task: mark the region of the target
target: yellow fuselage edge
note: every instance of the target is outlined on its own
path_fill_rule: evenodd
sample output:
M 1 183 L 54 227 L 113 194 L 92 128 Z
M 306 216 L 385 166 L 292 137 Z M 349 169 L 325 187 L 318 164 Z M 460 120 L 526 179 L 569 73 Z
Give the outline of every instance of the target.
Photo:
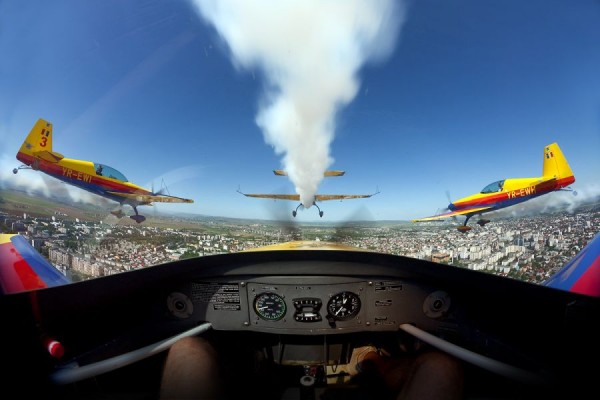
M 246 252 L 278 250 L 334 250 L 357 251 L 371 251 L 357 247 L 333 242 L 302 240 L 300 241 L 293 241 L 263 246 L 257 248 L 247 249 L 243 251 Z

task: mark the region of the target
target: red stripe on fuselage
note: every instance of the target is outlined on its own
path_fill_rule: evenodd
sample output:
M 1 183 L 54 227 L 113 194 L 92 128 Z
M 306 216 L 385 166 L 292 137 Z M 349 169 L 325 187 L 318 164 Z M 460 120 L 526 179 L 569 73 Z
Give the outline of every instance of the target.
M 40 159 L 37 159 L 39 163 L 38 169 L 58 179 L 65 181 L 65 180 L 74 185 L 95 193 L 111 191 L 135 194 L 151 194 L 151 192 L 134 188 L 124 184 L 90 174 L 84 174 L 90 176 L 90 181 L 86 181 L 79 179 L 66 176 L 63 171 L 64 166 L 54 163 L 50 163 Z M 28 165 L 32 164 L 34 160 L 34 157 L 21 152 L 17 153 L 17 159 Z M 83 184 L 89 185 L 84 188 Z M 77 170 L 73 170 L 71 171 L 78 172 Z M 112 196 L 113 198 L 119 196 Z
M 513 191 L 509 191 L 494 193 L 478 198 L 463 202 L 455 202 L 454 204 L 457 210 L 461 210 L 467 208 L 475 208 L 484 206 L 493 207 L 502 202 L 509 201 L 522 202 L 534 197 L 540 196 L 572 184 L 576 179 L 572 176 L 564 178 L 554 181 L 550 181 Z

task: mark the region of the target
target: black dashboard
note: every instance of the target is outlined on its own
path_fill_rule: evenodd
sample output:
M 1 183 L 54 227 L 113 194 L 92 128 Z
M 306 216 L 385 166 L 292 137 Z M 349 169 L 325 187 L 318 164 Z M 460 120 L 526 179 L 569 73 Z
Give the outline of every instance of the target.
M 434 329 L 450 313 L 451 298 L 448 293 L 437 288 L 387 276 L 352 277 L 344 276 L 295 276 L 269 275 L 244 279 L 213 278 L 209 279 L 196 279 L 177 288 L 167 296 L 168 309 L 174 317 L 184 320 L 189 318 L 211 322 L 212 328 L 216 330 L 241 330 L 270 333 L 316 335 L 367 331 L 372 332 L 397 330 L 401 323 L 410 322 L 427 329 Z M 313 262 L 315 271 L 330 271 L 334 267 L 328 262 L 309 261 L 304 264 L 309 267 Z
M 2 297 L 1 310 L 7 323 L 1 334 L 5 343 L 12 343 L 7 355 L 11 362 L 15 379 L 23 376 L 48 383 L 59 374 L 64 385 L 108 372 L 91 368 L 129 354 L 137 354 L 145 349 L 167 349 L 170 338 L 189 332 L 209 331 L 230 335 L 241 343 L 259 338 L 276 343 L 274 348 L 293 343 L 300 358 L 326 343 L 341 343 L 359 335 L 376 336 L 408 332 L 427 342 L 428 334 L 442 340 L 448 350 L 476 365 L 472 354 L 485 359 L 481 364 L 495 362 L 514 367 L 514 371 L 525 371 L 568 382 L 587 375 L 581 359 L 598 353 L 598 330 L 592 322 L 600 313 L 599 299 L 526 283 L 485 273 L 398 256 L 359 251 L 315 250 L 274 251 L 238 253 L 189 259 L 87 281 Z M 45 337 L 54 338 L 64 346 L 65 354 L 59 359 L 51 358 L 41 344 Z M 84 371 L 88 365 L 92 371 L 81 375 L 71 374 L 71 370 Z M 295 353 L 286 353 L 291 362 Z M 318 363 L 320 355 L 310 359 Z M 340 351 L 334 358 L 344 358 Z

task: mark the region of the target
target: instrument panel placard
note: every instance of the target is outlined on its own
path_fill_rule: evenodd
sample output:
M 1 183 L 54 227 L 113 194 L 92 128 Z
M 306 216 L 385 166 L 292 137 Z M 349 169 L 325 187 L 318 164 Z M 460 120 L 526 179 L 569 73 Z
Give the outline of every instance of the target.
M 200 283 L 192 283 L 191 292 L 193 302 L 211 303 L 214 310 L 231 311 L 237 311 L 241 309 L 240 294 L 240 288 L 238 283 L 198 282 Z

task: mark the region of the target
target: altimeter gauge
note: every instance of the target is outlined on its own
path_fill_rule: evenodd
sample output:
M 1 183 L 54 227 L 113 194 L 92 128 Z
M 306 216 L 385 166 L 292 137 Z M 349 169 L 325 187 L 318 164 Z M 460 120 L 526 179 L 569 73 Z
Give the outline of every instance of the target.
M 265 292 L 257 295 L 254 300 L 254 309 L 257 315 L 264 320 L 275 321 L 282 319 L 285 316 L 287 308 L 285 301 L 282 296 L 272 292 Z
M 358 295 L 352 292 L 346 291 L 333 295 L 329 300 L 327 306 L 328 316 L 336 320 L 347 320 L 356 316 L 360 310 L 361 306 L 361 301 Z

